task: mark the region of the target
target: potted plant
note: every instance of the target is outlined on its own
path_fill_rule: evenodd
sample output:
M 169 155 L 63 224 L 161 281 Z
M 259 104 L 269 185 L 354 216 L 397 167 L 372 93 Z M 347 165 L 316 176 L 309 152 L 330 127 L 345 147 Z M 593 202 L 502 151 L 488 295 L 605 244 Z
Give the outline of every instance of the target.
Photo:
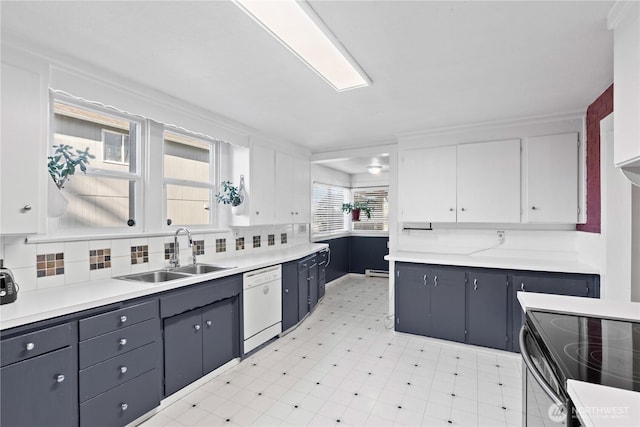
M 231 181 L 221 181 L 221 190 L 215 194 L 216 202 L 227 205 L 231 205 L 233 214 L 240 214 L 240 207 L 244 201 L 245 197 L 244 188 L 244 177 L 241 175 L 240 184 L 237 188 Z
M 64 214 L 68 205 L 68 201 L 61 191 L 70 176 L 74 175 L 77 169 L 85 173 L 90 160 L 96 157 L 89 153 L 88 147 L 83 150 L 76 150 L 73 153 L 73 146 L 62 144 L 57 146 L 53 146 L 55 150 L 52 156 L 48 156 L 48 170 L 52 180 L 49 181 L 48 192 L 48 216 L 53 217 L 58 217 Z M 52 184 L 55 184 L 55 188 Z
M 352 214 L 352 221 L 360 221 L 360 213 L 363 212 L 367 217 L 367 219 L 371 219 L 371 212 L 373 209 L 369 204 L 369 199 L 365 202 L 354 202 L 353 204 L 349 203 L 343 203 L 342 208 L 343 212 Z
M 56 185 L 58 189 L 62 189 L 69 177 L 75 174 L 77 167 L 85 174 L 89 163 L 89 159 L 93 159 L 96 157 L 89 153 L 88 147 L 83 150 L 76 150 L 73 152 L 73 146 L 62 144 L 58 146 L 52 146 L 56 149 L 53 155 L 48 157 L 48 167 L 49 173 L 53 181 Z

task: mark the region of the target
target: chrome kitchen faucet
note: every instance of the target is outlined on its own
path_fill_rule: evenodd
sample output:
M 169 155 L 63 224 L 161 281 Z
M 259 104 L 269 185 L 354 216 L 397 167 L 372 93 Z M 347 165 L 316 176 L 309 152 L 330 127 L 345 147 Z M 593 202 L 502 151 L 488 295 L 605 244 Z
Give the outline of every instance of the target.
M 179 255 L 179 247 L 178 236 L 181 231 L 183 231 L 187 233 L 189 243 L 189 247 L 193 247 L 193 242 L 192 237 L 189 230 L 185 227 L 181 227 L 176 230 L 174 237 L 174 252 L 170 258 L 169 263 L 174 269 L 180 266 Z M 196 256 L 194 252 L 193 257 L 193 264 L 196 265 Z

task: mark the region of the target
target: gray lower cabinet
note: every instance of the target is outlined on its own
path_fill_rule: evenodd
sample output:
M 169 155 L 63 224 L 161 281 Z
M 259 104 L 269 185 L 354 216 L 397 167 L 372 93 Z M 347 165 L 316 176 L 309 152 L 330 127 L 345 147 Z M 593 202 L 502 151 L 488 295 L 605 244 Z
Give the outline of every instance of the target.
M 430 298 L 430 336 L 442 339 L 460 342 L 465 342 L 465 283 L 466 275 L 465 271 L 458 269 L 444 268 L 431 269 Z
M 299 305 L 298 296 L 298 267 L 296 261 L 293 261 L 282 264 L 282 329 L 285 331 L 296 325 L 300 319 L 298 309 Z
M 468 273 L 467 288 L 467 343 L 482 346 L 505 350 L 509 347 L 508 309 L 509 297 L 509 283 L 507 274 L 498 272 L 493 273 L 474 270 Z
M 0 402 L 0 425 L 9 427 L 66 426 L 77 426 L 77 367 L 75 363 L 75 349 L 67 347 L 0 368 L 1 397 Z
M 235 296 L 206 306 L 164 319 L 164 363 L 165 381 L 164 392 L 165 396 L 172 394 L 236 357 L 240 357 L 239 306 L 239 298 Z
M 430 299 L 430 290 L 429 285 L 430 279 L 427 265 L 396 263 L 395 294 L 395 331 L 427 336 L 430 334 L 429 325 Z
M 79 320 L 79 376 L 80 426 L 123 426 L 143 415 L 160 404 L 161 397 L 161 362 L 162 354 L 158 300 L 128 303 L 122 308 Z
M 508 270 L 445 266 L 397 262 L 395 266 L 395 330 L 399 331 L 510 351 L 519 351 L 517 338 L 522 322 L 522 310 L 517 300 L 517 291 L 534 292 L 599 298 L 599 278 L 595 275 L 515 271 Z
M 585 297 L 599 298 L 599 281 L 598 276 L 581 274 L 555 273 L 519 272 L 512 277 L 514 290 L 513 295 L 512 331 L 513 341 L 512 350 L 519 353 L 519 343 L 516 338 L 520 330 L 523 322 L 524 313 L 517 298 L 517 291 Z

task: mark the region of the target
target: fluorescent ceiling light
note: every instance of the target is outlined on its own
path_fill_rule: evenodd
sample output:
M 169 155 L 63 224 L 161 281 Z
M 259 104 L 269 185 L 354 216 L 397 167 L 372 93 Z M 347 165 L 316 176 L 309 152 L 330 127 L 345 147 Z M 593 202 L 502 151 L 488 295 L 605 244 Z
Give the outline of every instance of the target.
M 341 91 L 363 87 L 370 85 L 371 81 L 360 67 L 306 2 L 291 0 L 263 1 L 257 0 L 233 0 L 239 7 L 313 70 L 336 90 Z

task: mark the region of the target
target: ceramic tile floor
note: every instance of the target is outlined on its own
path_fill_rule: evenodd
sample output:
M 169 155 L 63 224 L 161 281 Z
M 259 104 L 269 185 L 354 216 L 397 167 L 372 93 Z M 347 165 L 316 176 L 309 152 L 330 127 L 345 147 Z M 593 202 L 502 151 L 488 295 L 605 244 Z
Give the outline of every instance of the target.
M 521 365 L 518 355 L 392 332 L 392 320 L 387 319 L 388 303 L 388 280 L 383 278 L 351 277 L 327 287 L 326 296 L 311 315 L 294 331 L 276 340 L 227 371 L 155 415 L 141 425 L 145 427 L 168 426 L 317 426 L 340 425 L 392 426 L 456 426 L 515 426 L 521 424 Z

